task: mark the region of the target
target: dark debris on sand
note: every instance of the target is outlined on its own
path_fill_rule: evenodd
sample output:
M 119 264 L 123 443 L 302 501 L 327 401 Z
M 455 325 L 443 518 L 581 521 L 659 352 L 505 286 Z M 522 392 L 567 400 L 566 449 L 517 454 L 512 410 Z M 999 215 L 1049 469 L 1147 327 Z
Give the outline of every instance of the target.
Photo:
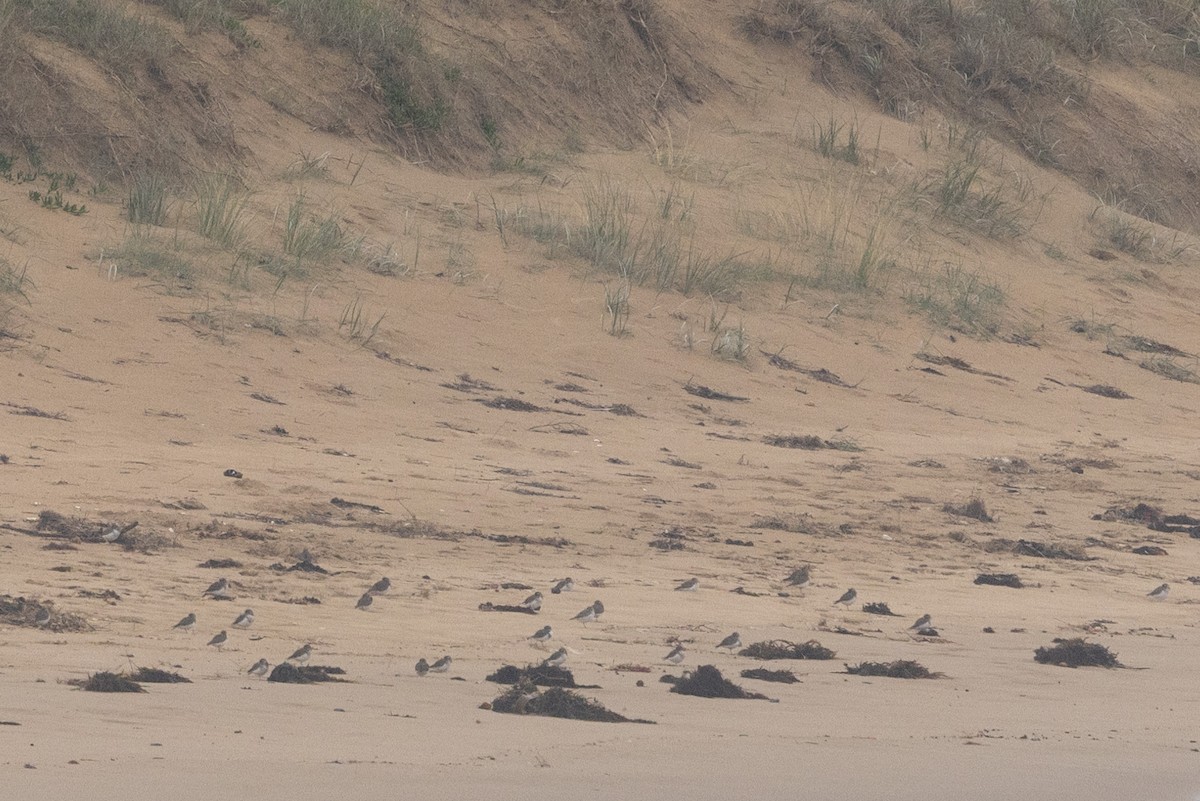
M 527 681 L 514 686 L 491 702 L 490 708 L 495 712 L 511 714 L 536 715 L 584 721 L 654 723 L 648 720 L 631 719 L 610 710 L 598 702 L 561 687 L 553 687 L 540 693 L 535 686 Z
M 741 396 L 737 396 L 718 391 L 706 386 L 694 384 L 690 382 L 683 387 L 685 391 L 692 395 L 710 400 L 717 400 L 729 402 L 748 402 L 750 398 Z
M 273 563 L 269 569 L 279 572 L 298 572 L 313 573 L 325 575 L 331 575 L 329 571 L 312 561 L 311 558 L 304 558 L 290 566 L 286 566 L 281 563 Z
M 334 666 L 300 666 L 285 662 L 274 667 L 267 680 L 271 682 L 306 684 L 325 682 L 338 682 L 343 680 L 335 677 L 346 673 L 342 668 Z
M 531 615 L 536 615 L 538 611 L 525 606 L 511 605 L 494 604 L 490 602 L 483 602 L 478 607 L 479 611 L 490 612 L 502 612 L 519 613 Z
M 1005 538 L 996 538 L 986 543 L 984 550 L 990 553 L 1005 552 L 1017 555 L 1048 559 L 1079 561 L 1092 561 L 1096 557 L 1090 557 L 1083 550 L 1038 541 L 1022 539 L 1015 541 Z
M 928 679 L 941 678 L 944 674 L 932 672 L 916 661 L 908 660 L 899 660 L 887 663 L 875 662 L 862 662 L 856 665 L 845 665 L 847 674 L 872 677 L 883 677 L 907 679 Z
M 521 668 L 511 665 L 504 665 L 495 672 L 487 676 L 486 680 L 496 683 L 514 685 L 524 683 L 529 683 L 536 686 L 573 688 L 598 689 L 598 685 L 581 685 L 577 684 L 571 671 L 561 666 L 547 665 L 531 665 Z
M 749 669 L 742 670 L 740 674 L 742 678 L 753 679 L 770 682 L 783 683 L 797 683 L 801 680 L 790 670 L 771 670 L 763 668 Z
M 1145 503 L 1139 503 L 1132 507 L 1110 507 L 1100 514 L 1094 515 L 1091 519 L 1110 522 L 1131 522 L 1140 523 L 1155 531 L 1167 533 L 1185 533 L 1194 538 L 1200 538 L 1200 519 L 1184 514 L 1166 514 L 1161 509 Z
M 85 691 L 111 693 L 142 693 L 147 691 L 140 684 L 120 674 L 105 671 L 92 674 L 86 679 L 69 681 L 68 683 Z
M 986 506 L 983 500 L 978 498 L 974 498 L 963 504 L 955 504 L 947 503 L 943 505 L 943 511 L 949 514 L 959 517 L 964 517 L 977 520 L 988 523 L 994 522 L 994 518 L 988 513 Z
M 236 560 L 227 558 L 216 559 L 212 558 L 198 564 L 198 568 L 213 569 L 238 569 L 243 567 L 242 563 Z
M 767 696 L 746 690 L 726 679 L 714 665 L 702 665 L 694 671 L 685 673 L 673 683 L 670 692 L 708 698 L 750 699 L 757 700 L 770 700 Z
M 786 659 L 821 660 L 828 660 L 836 658 L 835 652 L 823 646 L 817 640 L 810 640 L 803 643 L 795 643 L 783 640 L 772 640 L 753 643 L 739 652 L 739 655 L 763 660 Z
M 998 573 L 990 573 L 986 574 L 978 574 L 973 583 L 977 585 L 998 586 L 1020 589 L 1025 586 L 1016 574 Z
M 175 672 L 154 668 L 141 667 L 127 677 L 133 681 L 147 683 L 191 683 L 191 680 Z
M 1116 655 L 1105 646 L 1097 643 L 1090 643 L 1082 638 L 1054 638 L 1053 645 L 1040 647 L 1035 650 L 1034 659 L 1039 663 L 1070 667 L 1094 666 L 1108 668 L 1123 667 Z
M 863 605 L 862 610 L 865 613 L 888 616 L 900 616 L 891 610 L 887 603 L 883 602 L 871 602 Z
M 83 616 L 73 613 L 62 612 L 55 610 L 52 602 L 45 602 L 6 595 L 0 595 L 0 623 L 21 627 L 42 628 L 55 632 L 74 632 L 91 631 L 93 628 Z M 48 622 L 39 625 L 37 621 L 38 616 L 43 610 L 48 611 L 50 616 Z

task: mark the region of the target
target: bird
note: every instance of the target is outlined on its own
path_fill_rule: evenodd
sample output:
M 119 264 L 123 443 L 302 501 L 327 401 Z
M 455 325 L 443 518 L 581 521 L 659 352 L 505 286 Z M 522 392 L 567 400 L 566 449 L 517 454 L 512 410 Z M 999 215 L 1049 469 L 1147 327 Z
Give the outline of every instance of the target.
M 195 613 L 190 613 L 182 618 L 172 629 L 180 629 L 189 632 L 193 630 L 197 620 Z
M 1148 593 L 1148 597 L 1152 600 L 1159 601 L 1164 600 L 1168 597 L 1169 591 L 1169 585 L 1165 583 L 1155 588 L 1155 589 Z
M 675 587 L 675 591 L 695 591 L 699 585 L 699 579 L 692 577 Z
M 719 643 L 717 647 L 733 649 L 740 647 L 742 643 L 738 632 L 733 632 Z
M 925 614 L 918 619 L 908 628 L 911 630 L 921 630 L 930 627 L 932 619 L 930 614 Z
M 448 655 L 446 655 L 436 661 L 431 665 L 429 667 L 430 672 L 442 673 L 447 671 L 453 659 Z
M 560 648 L 544 660 L 542 664 L 543 667 L 556 667 L 564 663 L 567 659 L 568 653 L 565 647 L 564 648 Z
M 682 645 L 677 644 L 668 655 L 664 657 L 665 661 L 669 662 L 673 664 L 678 664 L 682 662 L 684 658 L 684 649 Z
M 543 597 L 542 593 L 540 591 L 536 591 L 525 599 L 519 606 L 522 608 L 535 612 L 539 611 L 542 605 Z
M 365 610 L 371 606 L 373 602 L 373 594 L 369 591 L 362 595 L 356 604 L 356 609 Z
M 232 625 L 236 628 L 249 628 L 254 621 L 255 615 L 252 609 L 247 608 L 236 618 Z
M 857 597 L 857 593 L 855 589 L 851 588 L 844 593 L 835 603 L 834 605 L 844 604 L 844 605 L 849 606 Z
M 370 594 L 380 594 L 385 593 L 390 589 L 391 583 L 389 578 L 383 577 L 372 585 L 367 592 Z
M 265 658 L 260 658 L 247 672 L 252 675 L 265 676 L 270 669 L 270 665 Z
M 423 677 L 430 671 L 430 667 L 425 658 L 420 658 L 416 664 L 415 668 L 417 675 Z
M 593 604 L 593 608 L 597 619 L 603 614 L 605 610 L 604 606 L 600 600 L 596 600 Z
M 810 569 L 808 566 L 803 566 L 792 571 L 785 581 L 789 585 L 798 587 L 802 587 L 808 584 L 811 578 Z
M 227 598 L 231 597 L 229 589 L 229 581 L 225 578 L 220 578 L 209 586 L 201 596 L 210 596 L 213 598 Z
M 310 658 L 312 650 L 311 644 L 305 644 L 304 646 L 296 650 L 286 661 L 304 664 Z
M 223 630 L 213 637 L 207 644 L 207 645 L 216 647 L 219 652 L 228 639 L 226 630 Z
M 552 594 L 559 594 L 563 592 L 570 592 L 574 590 L 575 582 L 570 576 L 555 583 L 551 590 Z
M 572 618 L 585 623 L 590 622 L 594 622 L 598 617 L 597 606 L 599 602 L 597 602 L 585 608 L 577 614 Z
M 535 632 L 530 638 L 531 639 L 537 642 L 547 642 L 552 639 L 553 634 L 551 625 L 546 625 Z
M 38 608 L 34 621 L 36 626 L 41 627 L 45 627 L 50 623 L 51 617 L 51 613 L 49 608 L 43 606 Z

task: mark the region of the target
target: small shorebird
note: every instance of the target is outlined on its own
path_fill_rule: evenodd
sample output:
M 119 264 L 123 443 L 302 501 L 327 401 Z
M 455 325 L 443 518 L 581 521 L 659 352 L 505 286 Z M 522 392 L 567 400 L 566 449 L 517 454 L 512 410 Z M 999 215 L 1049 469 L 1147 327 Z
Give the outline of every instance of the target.
M 299 663 L 302 664 L 308 661 L 311 655 L 312 649 L 311 644 L 305 644 L 304 646 L 296 650 L 286 661 Z
M 441 673 L 445 672 L 449 669 L 452 659 L 448 654 L 439 659 L 429 666 L 429 672 Z
M 367 592 L 371 594 L 380 594 L 385 593 L 390 589 L 391 585 L 390 579 L 386 577 L 383 577 L 372 585 Z
M 373 594 L 369 591 L 362 595 L 356 604 L 356 609 L 361 610 L 365 610 L 371 606 L 373 602 Z
M 930 614 L 925 614 L 916 620 L 909 628 L 911 630 L 920 630 L 931 627 L 932 618 Z
M 600 600 L 596 600 L 593 604 L 593 608 L 595 615 L 597 619 L 603 614 L 605 610 L 604 606 Z
M 213 637 L 207 644 L 207 645 L 216 647 L 219 652 L 227 640 L 227 634 L 225 630 L 223 630 Z
M 195 613 L 190 613 L 182 618 L 172 629 L 180 629 L 188 632 L 192 632 L 197 621 Z
M 540 591 L 536 591 L 519 604 L 520 607 L 535 612 L 539 611 L 542 605 L 543 600 L 543 596 Z
M 209 586 L 202 594 L 202 596 L 210 596 L 215 599 L 223 599 L 232 597 L 229 588 L 229 581 L 225 578 L 220 578 Z
M 677 591 L 696 591 L 699 585 L 699 579 L 693 577 L 683 582 L 674 588 Z
M 565 647 L 564 648 L 560 648 L 544 660 L 542 664 L 545 667 L 555 667 L 564 663 L 567 659 L 568 653 Z
M 734 649 L 740 647 L 742 643 L 738 632 L 734 632 L 725 638 L 718 644 L 717 648 L 725 648 Z
M 425 658 L 420 658 L 416 664 L 415 669 L 417 675 L 423 677 L 430 671 L 430 667 Z
M 536 642 L 544 643 L 552 639 L 553 633 L 550 625 L 546 625 L 534 633 L 530 638 Z
M 37 611 L 34 622 L 37 627 L 45 627 L 50 623 L 51 617 L 50 608 L 42 606 Z
M 247 672 L 252 675 L 261 676 L 265 676 L 270 669 L 270 665 L 265 658 L 260 658 Z
M 233 623 L 233 627 L 245 629 L 250 627 L 254 621 L 255 615 L 252 609 L 247 608 L 237 617 Z
M 563 592 L 570 592 L 574 590 L 575 584 L 574 580 L 568 577 L 556 582 L 551 590 L 552 594 L 559 594 Z
M 838 605 L 840 604 L 848 606 L 857 598 L 857 593 L 855 589 L 851 588 L 844 593 L 833 605 Z
M 803 566 L 793 571 L 784 582 L 790 586 L 801 587 L 806 585 L 810 582 L 811 576 L 810 568 L 807 566 Z
M 578 620 L 585 623 L 597 620 L 599 615 L 603 608 L 599 601 L 597 601 L 576 614 L 573 619 Z M 598 606 L 600 611 L 596 610 Z
M 678 664 L 682 662 L 684 658 L 684 650 L 683 646 L 677 644 L 669 654 L 664 658 L 664 660 L 673 664 Z
M 1148 597 L 1152 600 L 1159 601 L 1165 600 L 1168 596 L 1169 592 L 1169 585 L 1165 583 L 1155 588 L 1155 589 L 1148 593 Z

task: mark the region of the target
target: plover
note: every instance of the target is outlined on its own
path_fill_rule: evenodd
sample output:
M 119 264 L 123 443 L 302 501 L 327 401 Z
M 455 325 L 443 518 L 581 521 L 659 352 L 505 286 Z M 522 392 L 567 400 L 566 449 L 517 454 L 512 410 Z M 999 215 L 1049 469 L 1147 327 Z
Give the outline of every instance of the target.
M 598 619 L 597 605 L 599 605 L 598 601 L 593 604 L 585 608 L 575 615 L 573 619 L 578 620 L 585 623 L 589 622 L 593 622 Z
M 286 661 L 295 662 L 302 664 L 306 662 L 310 658 L 312 650 L 311 644 L 305 644 L 304 646 L 296 650 Z
M 922 630 L 920 629 L 930 628 L 932 619 L 930 614 L 925 614 L 919 618 L 910 626 L 910 630 Z
M 844 593 L 833 605 L 838 605 L 840 604 L 848 606 L 857 598 L 857 593 L 855 589 L 851 588 Z
M 216 648 L 220 651 L 227 640 L 227 634 L 225 630 L 223 630 L 213 637 L 206 645 L 217 647 Z
M 220 578 L 209 586 L 201 596 L 210 596 L 213 598 L 227 598 L 231 597 L 228 580 L 225 578 Z
M 429 672 L 441 673 L 445 672 L 449 669 L 452 659 L 448 654 L 439 659 L 429 666 Z
M 369 591 L 362 595 L 356 604 L 356 609 L 365 610 L 373 604 L 373 594 Z
M 552 594 L 559 594 L 563 592 L 570 592 L 574 590 L 575 584 L 574 580 L 568 577 L 556 582 L 551 590 Z
M 682 645 L 676 645 L 673 649 L 664 659 L 673 664 L 678 664 L 682 662 L 684 658 L 684 649 Z
M 430 671 L 430 667 L 425 658 L 420 658 L 416 664 L 415 668 L 417 675 L 423 677 Z
M 1152 600 L 1159 601 L 1164 600 L 1168 597 L 1169 591 L 1169 585 L 1165 583 L 1155 588 L 1155 589 L 1148 593 L 1148 597 Z
M 598 618 L 605 612 L 605 608 L 600 600 L 596 600 L 593 604 L 593 609 L 598 620 Z
M 543 600 L 543 596 L 540 591 L 536 591 L 525 599 L 519 606 L 526 609 L 536 612 L 540 610 Z
M 696 591 L 699 585 L 699 579 L 693 577 L 683 582 L 674 588 L 677 591 Z
M 42 606 L 38 610 L 35 616 L 34 622 L 37 627 L 45 627 L 50 623 L 51 617 L 50 608 Z
M 180 629 L 190 633 L 193 630 L 197 620 L 195 613 L 190 613 L 182 618 L 172 629 Z
M 550 625 L 546 625 L 534 633 L 530 638 L 531 639 L 537 642 L 547 642 L 552 639 L 553 633 Z
M 802 587 L 808 584 L 811 578 L 810 569 L 807 565 L 793 571 L 784 582 L 791 586 Z
M 542 664 L 547 667 L 555 667 L 564 663 L 567 659 L 568 653 L 565 647 L 564 648 L 560 648 L 544 660 Z
M 725 638 L 718 644 L 717 648 L 725 648 L 734 649 L 740 647 L 742 643 L 738 632 L 734 632 Z
M 244 629 L 250 627 L 254 621 L 255 617 L 253 610 L 248 608 L 243 611 L 235 620 L 232 625 L 236 628 L 240 628 Z
M 249 674 L 259 676 L 263 676 L 267 674 L 270 669 L 270 665 L 265 658 L 260 658 L 248 671 Z
M 383 577 L 375 583 L 369 588 L 368 593 L 373 594 L 380 594 L 385 593 L 390 589 L 391 583 L 389 578 Z

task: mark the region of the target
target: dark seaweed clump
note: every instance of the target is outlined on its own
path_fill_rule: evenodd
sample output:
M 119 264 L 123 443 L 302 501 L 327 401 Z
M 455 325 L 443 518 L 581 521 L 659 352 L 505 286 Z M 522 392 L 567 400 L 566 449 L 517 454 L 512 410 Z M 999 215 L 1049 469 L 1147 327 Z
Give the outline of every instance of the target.
M 531 665 L 521 668 L 511 665 L 505 665 L 485 678 L 489 681 L 502 684 L 515 685 L 526 681 L 536 686 L 576 688 L 581 687 L 575 681 L 573 674 L 570 670 L 560 666 L 548 665 Z
M 111 693 L 138 693 L 147 692 L 139 684 L 120 674 L 105 671 L 92 674 L 87 679 L 71 682 L 85 691 Z
M 800 681 L 791 670 L 771 670 L 763 668 L 742 670 L 740 674 L 742 678 L 754 679 L 771 682 L 784 683 L 796 683 Z
M 979 574 L 974 581 L 974 584 L 979 585 L 1000 586 L 1019 589 L 1025 587 L 1016 574 Z
M 538 692 L 535 685 L 522 681 L 491 702 L 491 709 L 496 712 L 514 714 L 537 715 L 585 721 L 654 723 L 648 720 L 631 719 L 610 710 L 598 702 L 561 687 L 553 687 L 543 692 Z
M 925 679 L 940 678 L 942 674 L 932 672 L 916 661 L 908 660 L 899 660 L 887 663 L 875 662 L 863 662 L 856 665 L 846 665 L 846 672 L 853 675 L 910 679 Z
M 1122 667 L 1115 654 L 1101 644 L 1088 642 L 1082 638 L 1074 638 L 1068 639 L 1056 638 L 1051 646 L 1038 647 L 1035 652 L 1034 658 L 1038 663 L 1072 667 L 1092 666 L 1108 668 Z
M 191 683 L 191 680 L 177 673 L 154 668 L 147 668 L 143 667 L 138 669 L 128 677 L 134 681 L 148 683 Z
M 270 682 L 305 684 L 343 681 L 334 676 L 338 675 L 344 675 L 345 671 L 341 667 L 331 666 L 300 666 L 285 662 L 275 666 L 268 678 Z
M 739 652 L 739 655 L 763 660 L 788 659 L 828 660 L 836 658 L 836 652 L 823 646 L 817 640 L 810 640 L 799 644 L 782 640 L 772 640 L 753 643 Z
M 747 691 L 725 678 L 714 665 L 703 665 L 693 672 L 687 673 L 673 684 L 670 691 L 675 693 L 710 698 L 752 699 L 769 700 L 765 695 Z

